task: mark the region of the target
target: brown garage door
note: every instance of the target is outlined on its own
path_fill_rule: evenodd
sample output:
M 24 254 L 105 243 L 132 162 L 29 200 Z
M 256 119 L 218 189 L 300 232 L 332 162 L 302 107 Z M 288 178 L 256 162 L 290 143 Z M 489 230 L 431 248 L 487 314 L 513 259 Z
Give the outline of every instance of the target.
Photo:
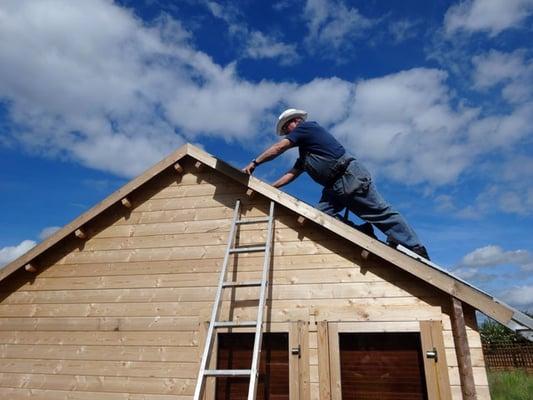
M 289 400 L 289 370 L 288 333 L 264 333 L 263 339 L 257 395 L 257 399 L 272 400 Z M 217 369 L 249 369 L 251 365 L 254 336 L 252 333 L 230 333 L 218 335 L 218 346 Z M 217 378 L 216 395 L 217 400 L 229 399 L 234 400 L 247 399 L 249 378 Z
M 419 333 L 341 333 L 339 337 L 341 372 L 342 396 L 343 400 L 423 400 L 427 399 L 427 395 Z

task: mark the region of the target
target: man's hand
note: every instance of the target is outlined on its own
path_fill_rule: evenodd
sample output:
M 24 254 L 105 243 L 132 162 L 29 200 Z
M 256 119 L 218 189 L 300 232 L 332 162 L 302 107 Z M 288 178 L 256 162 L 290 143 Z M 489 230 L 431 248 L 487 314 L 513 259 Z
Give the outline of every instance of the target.
M 256 167 L 256 165 L 252 160 L 247 166 L 242 169 L 242 173 L 243 172 L 249 175 L 252 175 Z

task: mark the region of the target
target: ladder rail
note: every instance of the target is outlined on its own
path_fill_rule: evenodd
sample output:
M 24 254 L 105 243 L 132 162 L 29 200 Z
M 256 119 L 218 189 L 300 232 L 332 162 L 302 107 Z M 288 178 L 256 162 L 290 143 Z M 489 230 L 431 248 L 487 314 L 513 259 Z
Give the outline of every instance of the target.
M 206 337 L 193 400 L 201 400 L 205 383 L 207 377 L 238 376 L 249 376 L 248 400 L 255 400 L 257 389 L 258 373 L 261 351 L 263 331 L 263 321 L 269 284 L 268 280 L 272 255 L 272 246 L 274 233 L 273 229 L 274 221 L 274 201 L 270 202 L 269 214 L 267 218 L 256 218 L 250 221 L 239 219 L 241 201 L 237 200 L 235 206 L 229 237 L 220 274 L 219 281 Z M 255 327 L 253 351 L 251 366 L 250 370 L 227 370 L 207 369 L 214 343 L 213 336 L 216 329 L 223 327 L 237 328 L 246 326 Z M 217 321 L 220 308 L 223 290 L 227 288 L 244 287 L 260 286 L 260 294 L 256 320 L 252 321 Z M 229 259 L 232 254 L 263 251 L 264 253 L 262 276 L 261 281 L 250 281 L 236 282 L 226 281 Z M 250 223 L 261 223 L 268 222 L 265 246 L 248 246 L 239 248 L 235 248 L 237 226 Z
M 235 238 L 236 222 L 237 221 L 240 209 L 240 200 L 237 200 L 233 217 L 226 250 L 220 275 L 219 282 L 209 324 L 208 331 L 205 342 L 204 349 L 199 370 L 197 382 L 194 395 L 194 400 L 200 400 L 201 397 L 207 364 L 213 343 L 212 338 L 216 320 L 219 311 L 221 298 L 225 279 L 230 252 Z
M 251 369 L 250 381 L 248 395 L 248 400 L 255 400 L 257 389 L 258 372 L 261 350 L 262 338 L 263 318 L 268 285 L 268 273 L 270 269 L 273 237 L 274 207 L 274 202 L 271 201 L 270 206 L 266 245 L 265 250 L 260 292 L 260 299 L 258 308 L 256 328 Z

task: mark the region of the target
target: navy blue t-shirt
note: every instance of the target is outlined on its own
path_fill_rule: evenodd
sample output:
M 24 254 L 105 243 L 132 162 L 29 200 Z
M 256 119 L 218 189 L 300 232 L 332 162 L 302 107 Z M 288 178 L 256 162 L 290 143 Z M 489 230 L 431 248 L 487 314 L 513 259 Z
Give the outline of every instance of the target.
M 284 137 L 289 140 L 294 144 L 299 147 L 299 152 L 300 156 L 295 165 L 295 168 L 301 169 L 301 163 L 304 158 L 306 153 L 311 153 L 330 158 L 337 159 L 345 154 L 345 149 L 331 134 L 317 123 L 313 121 L 303 121 L 296 128 Z

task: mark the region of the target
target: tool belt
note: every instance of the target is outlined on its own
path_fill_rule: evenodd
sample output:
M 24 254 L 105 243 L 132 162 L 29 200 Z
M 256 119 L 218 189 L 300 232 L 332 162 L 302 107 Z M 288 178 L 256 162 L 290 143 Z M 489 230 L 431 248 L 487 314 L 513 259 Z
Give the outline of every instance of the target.
M 304 168 L 311 178 L 325 187 L 330 187 L 340 178 L 344 175 L 349 165 L 356 158 L 343 156 L 338 159 L 334 159 L 310 153 L 306 153 L 304 160 Z
M 339 160 L 339 161 L 334 168 L 333 173 L 334 171 L 334 175 L 331 179 L 329 183 L 330 183 L 330 186 L 343 176 L 348 168 L 350 163 L 356 159 L 352 157 L 347 157 Z

